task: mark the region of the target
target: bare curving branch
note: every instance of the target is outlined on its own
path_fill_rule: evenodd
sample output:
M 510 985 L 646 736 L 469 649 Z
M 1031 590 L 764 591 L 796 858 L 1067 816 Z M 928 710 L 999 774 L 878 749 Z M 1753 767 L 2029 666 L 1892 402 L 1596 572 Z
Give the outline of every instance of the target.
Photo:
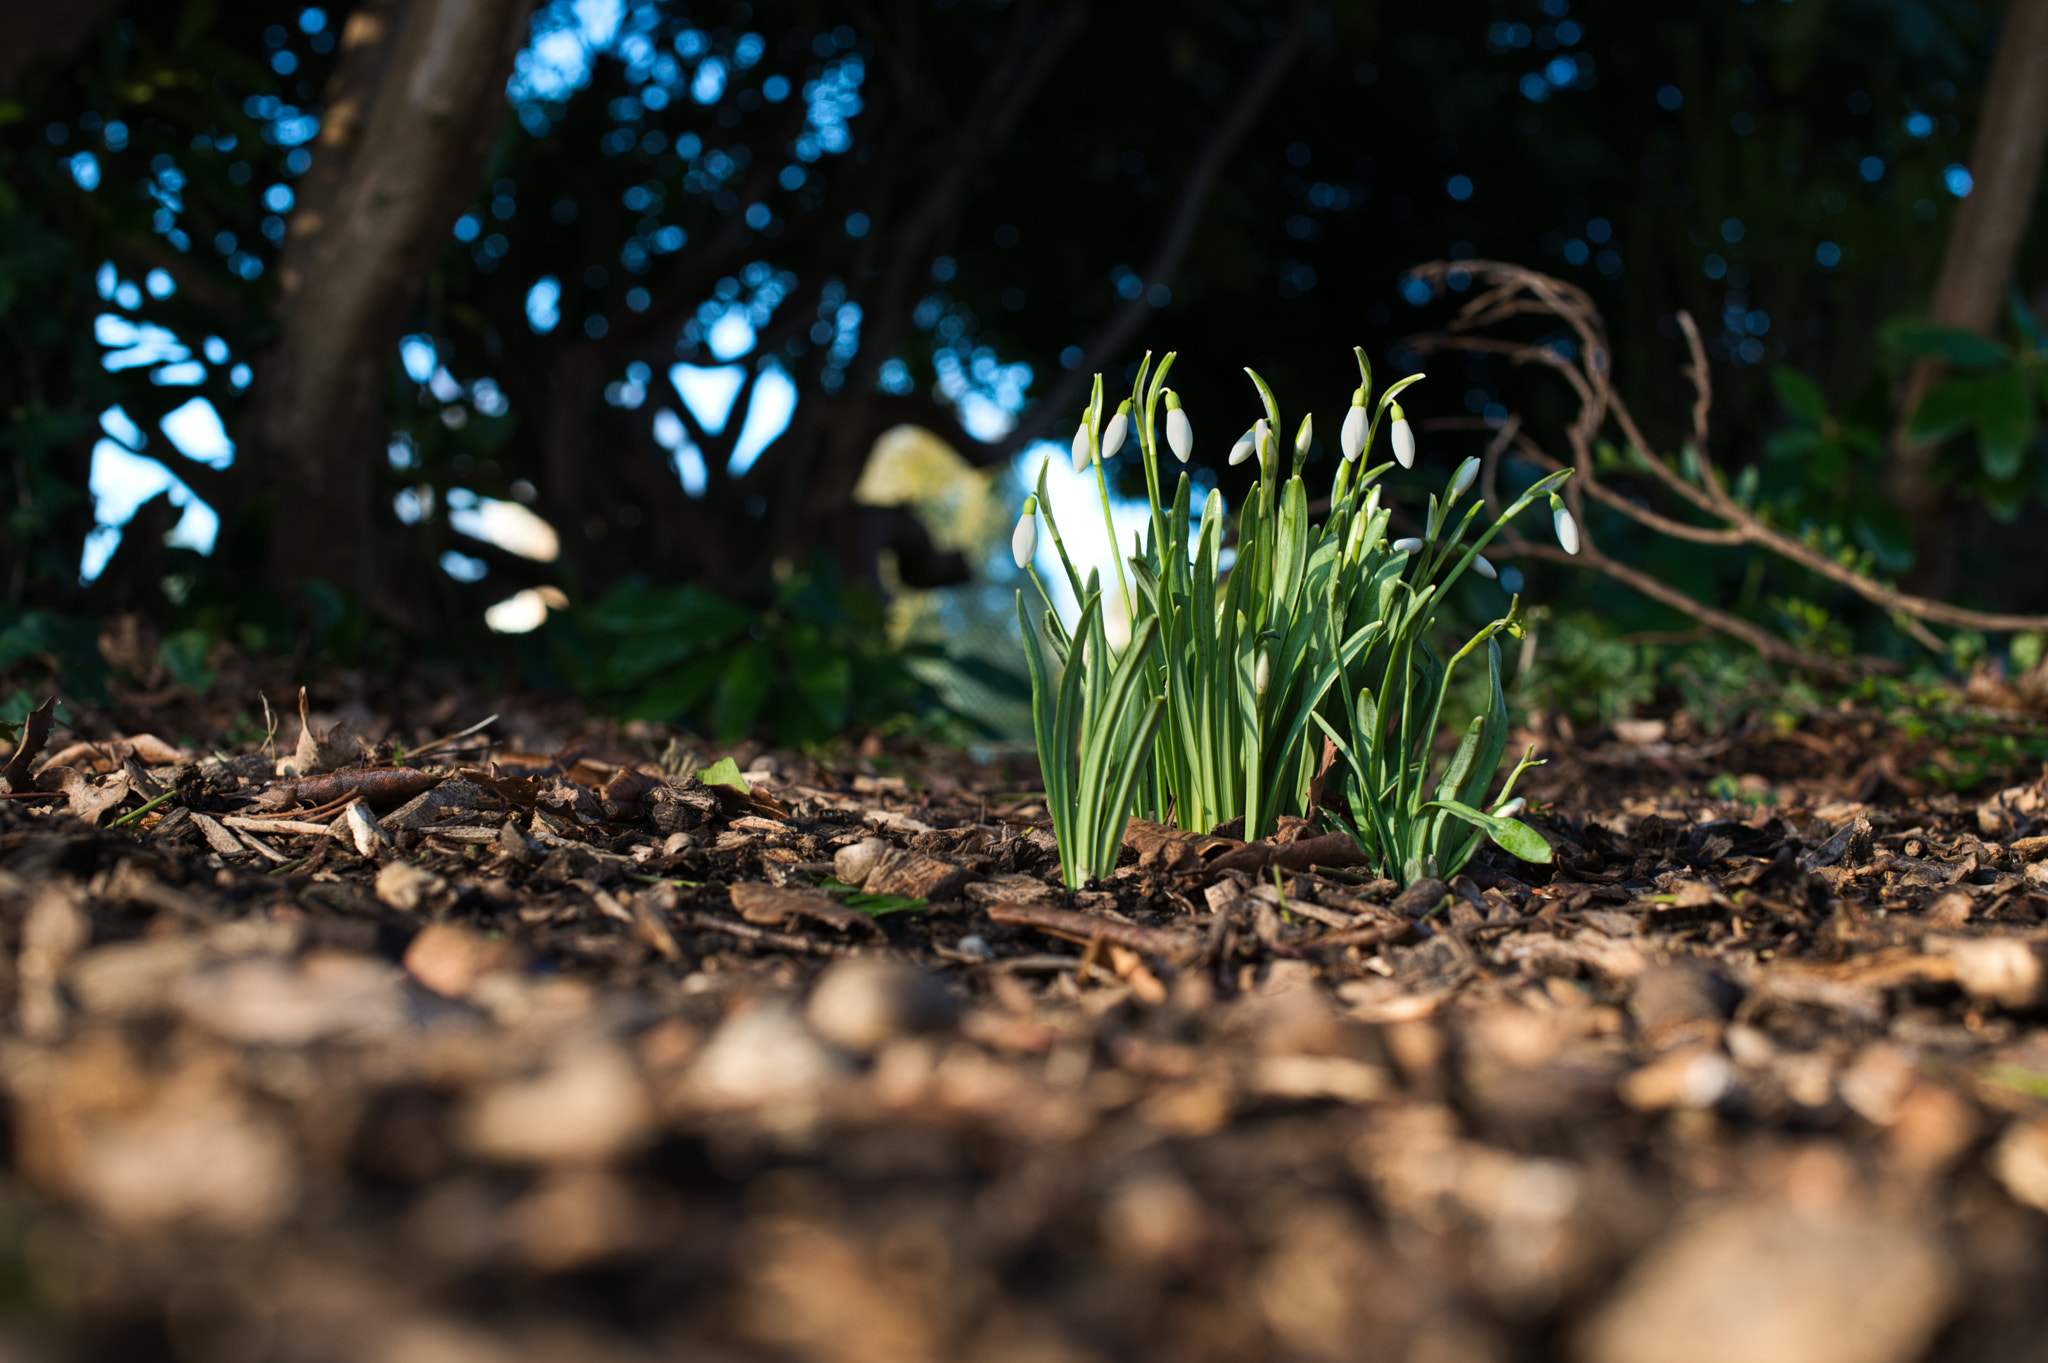
M 1649 441 L 1611 382 L 1611 355 L 1603 320 L 1589 296 L 1575 286 L 1514 264 L 1489 261 L 1440 261 L 1417 267 L 1415 275 L 1437 285 L 1454 269 L 1468 273 L 1480 289 L 1442 331 L 1408 338 L 1404 344 L 1421 354 L 1448 351 L 1501 355 L 1516 364 L 1539 364 L 1566 379 L 1581 400 L 1578 414 L 1566 431 L 1575 472 L 1564 493 L 1581 522 L 1583 551 L 1576 559 L 1508 531 L 1500 540 L 1503 552 L 1587 566 L 1746 642 L 1773 659 L 1827 673 L 1896 670 L 1885 660 L 1866 658 L 1852 664 L 1813 655 L 1598 551 L 1584 527 L 1583 502 L 1590 498 L 1660 534 L 1700 544 L 1758 547 L 1850 590 L 1889 612 L 1902 630 L 1936 651 L 1944 647 L 1925 624 L 1999 632 L 2048 629 L 2048 617 L 1978 611 L 1899 591 L 1856 570 L 1793 535 L 1766 523 L 1730 495 L 1709 450 L 1712 390 L 1705 348 L 1690 314 L 1677 315 L 1688 350 L 1684 373 L 1695 389 L 1689 442 L 1698 478 L 1689 478 Z M 1665 514 L 1605 484 L 1593 460 L 1593 443 L 1611 420 L 1634 458 L 1674 496 L 1714 524 L 1702 524 Z M 1494 465 L 1505 450 L 1512 447 L 1549 471 L 1566 467 L 1530 437 L 1514 417 L 1488 447 L 1483 487 L 1489 506 L 1498 512 Z M 1528 316 L 1548 317 L 1569 326 L 1577 342 L 1571 351 L 1483 333 L 1505 322 Z M 1476 429 L 1485 423 L 1463 418 L 1429 422 L 1435 429 Z

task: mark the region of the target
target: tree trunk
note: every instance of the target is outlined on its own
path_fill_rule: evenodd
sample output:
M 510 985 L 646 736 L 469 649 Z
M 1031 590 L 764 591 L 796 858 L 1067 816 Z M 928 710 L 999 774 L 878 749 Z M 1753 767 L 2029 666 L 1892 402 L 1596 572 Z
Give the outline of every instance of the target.
M 1975 182 L 1954 220 L 1930 306 L 1930 319 L 1937 324 L 1989 334 L 1995 327 L 2036 195 L 2048 130 L 2048 0 L 2013 0 L 1998 41 L 1969 167 Z M 1905 420 L 1940 376 L 1939 364 L 1925 359 L 1911 371 L 1885 474 L 1885 491 L 1905 513 L 1913 531 L 1917 553 L 1910 583 L 1926 594 L 1945 595 L 1953 573 L 1954 542 L 1943 492 L 1930 478 L 1937 445 L 1912 443 L 1904 436 Z
M 454 218 L 473 195 L 490 143 L 506 116 L 503 88 L 524 35 L 532 0 L 374 0 L 350 17 L 325 121 L 280 264 L 279 342 L 261 365 L 241 432 L 246 464 L 269 501 L 268 569 L 277 587 L 321 579 L 361 599 L 369 598 L 373 560 L 372 476 L 384 444 L 383 416 L 398 338 Z

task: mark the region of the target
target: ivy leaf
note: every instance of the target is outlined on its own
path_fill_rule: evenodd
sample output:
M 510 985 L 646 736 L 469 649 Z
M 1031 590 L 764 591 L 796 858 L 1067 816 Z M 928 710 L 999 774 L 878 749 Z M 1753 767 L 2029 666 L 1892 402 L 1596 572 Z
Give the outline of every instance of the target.
M 1982 381 L 1976 378 L 1957 378 L 1938 384 L 1924 396 L 1908 421 L 1907 437 L 1915 442 L 1932 443 L 1944 440 L 1960 432 L 1977 419 L 1977 410 L 1981 399 Z
M 2012 351 L 2005 344 L 1964 329 L 1902 319 L 1887 325 L 1881 333 L 1886 343 L 1909 355 L 1938 359 L 1961 368 L 1990 369 L 2011 363 Z
M 2009 481 L 2019 475 L 2034 426 L 2033 404 L 2026 373 L 2016 366 L 1982 379 L 1982 398 L 1976 415 L 1980 448 L 1986 473 L 1997 482 Z
M 1806 375 L 1788 366 L 1780 366 L 1773 371 L 1772 380 L 1780 400 L 1791 414 L 1800 420 L 1814 426 L 1822 425 L 1828 418 L 1827 404 L 1823 393 L 1816 383 Z

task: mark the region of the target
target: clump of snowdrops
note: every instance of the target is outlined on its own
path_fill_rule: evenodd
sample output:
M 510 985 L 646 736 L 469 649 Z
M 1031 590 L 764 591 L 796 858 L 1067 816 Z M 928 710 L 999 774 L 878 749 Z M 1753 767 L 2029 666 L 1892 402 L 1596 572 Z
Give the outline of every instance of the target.
M 1148 487 L 1149 526 L 1130 557 L 1117 560 L 1115 585 L 1133 628 L 1121 651 L 1109 643 L 1100 574 L 1076 571 L 1052 515 L 1043 471 L 1013 535 L 1012 551 L 1039 591 L 1042 612 L 1016 601 L 1032 685 L 1035 736 L 1066 885 L 1075 890 L 1112 872 L 1131 815 L 1201 832 L 1242 817 L 1245 838 L 1270 834 L 1280 816 L 1306 814 L 1327 736 L 1337 759 L 1316 816 L 1349 832 L 1376 872 L 1404 880 L 1455 873 L 1488 837 L 1524 860 L 1549 861 L 1548 844 L 1516 816 L 1515 782 L 1535 760 L 1532 747 L 1495 790 L 1509 734 L 1498 635 L 1520 635 L 1519 597 L 1445 658 L 1431 641 L 1439 605 L 1465 572 L 1500 578 L 1481 552 L 1507 521 L 1547 497 L 1560 543 L 1576 553 L 1578 529 L 1556 493 L 1569 470 L 1538 480 L 1488 524 L 1472 491 L 1480 460 L 1465 459 L 1429 503 L 1422 534 L 1388 540 L 1390 514 L 1377 481 L 1395 464 L 1412 469 L 1418 451 L 1397 395 L 1424 376 L 1405 377 L 1374 399 L 1370 362 L 1357 351 L 1361 380 L 1344 418 L 1326 516 L 1312 524 L 1302 471 L 1313 442 L 1313 416 L 1304 415 L 1290 442 L 1271 388 L 1248 368 L 1266 414 L 1231 447 L 1230 464 L 1257 458 L 1260 477 L 1236 515 L 1236 559 L 1226 559 L 1224 500 L 1213 489 L 1195 518 L 1185 470 L 1168 500 L 1161 485 L 1158 432 L 1162 407 L 1167 448 L 1185 466 L 1194 451 L 1193 421 L 1166 380 L 1176 355 L 1142 361 L 1131 396 L 1106 417 L 1100 375 L 1071 445 L 1075 471 L 1094 468 L 1106 526 L 1116 542 L 1103 463 L 1135 438 Z M 1480 653 L 1489 672 L 1489 701 L 1446 762 L 1435 758 L 1434 740 L 1455 669 Z M 1069 630 L 1033 566 L 1041 516 L 1081 612 Z M 1385 426 L 1393 461 L 1370 466 L 1364 461 Z

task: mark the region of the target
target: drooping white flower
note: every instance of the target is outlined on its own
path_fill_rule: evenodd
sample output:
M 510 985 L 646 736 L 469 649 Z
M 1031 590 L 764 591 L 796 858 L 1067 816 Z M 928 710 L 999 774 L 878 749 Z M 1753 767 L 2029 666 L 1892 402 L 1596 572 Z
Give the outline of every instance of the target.
M 1228 464 L 1235 467 L 1245 462 L 1254 454 L 1256 439 L 1256 430 L 1249 430 L 1234 443 L 1228 456 Z
M 1035 556 L 1037 540 L 1037 505 L 1035 495 L 1027 497 L 1019 520 L 1012 536 L 1011 545 L 1016 566 L 1020 569 L 1026 568 Z
M 1089 420 L 1085 414 L 1073 438 L 1071 450 L 1073 472 L 1080 473 L 1088 467 L 1093 457 L 1093 444 Z
M 1102 456 L 1105 460 L 1114 456 L 1119 452 L 1128 432 L 1130 403 L 1127 398 L 1120 405 L 1111 418 L 1104 433 L 1102 443 Z
M 1165 399 L 1167 408 L 1166 431 L 1168 445 L 1177 458 L 1184 463 L 1188 462 L 1191 456 L 1193 438 L 1190 420 L 1182 409 L 1176 392 L 1167 389 Z
M 1294 453 L 1297 461 L 1305 459 L 1313 439 L 1313 414 L 1306 414 L 1296 434 L 1294 445 Z
M 1273 450 L 1273 437 L 1268 421 L 1263 417 L 1255 422 L 1253 433 L 1255 451 L 1262 469 L 1270 462 Z
M 1474 569 L 1480 576 L 1488 580 L 1498 580 L 1498 571 L 1484 555 L 1475 555 L 1473 563 Z
M 1390 547 L 1396 552 L 1410 554 L 1420 551 L 1423 546 L 1423 542 L 1420 538 L 1412 537 L 1405 537 L 1393 541 Z
M 1494 812 L 1495 816 L 1501 818 L 1512 818 L 1520 814 L 1527 806 L 1527 800 L 1523 797 L 1516 797 L 1497 808 Z
M 1579 553 L 1581 545 L 1579 530 L 1572 515 L 1561 498 L 1553 493 L 1550 498 L 1555 533 L 1561 547 L 1569 554 L 1575 555 Z
M 1253 675 L 1254 692 L 1262 697 L 1266 692 L 1270 683 L 1271 671 L 1270 654 L 1262 649 L 1256 658 Z
M 1365 391 L 1362 387 L 1354 391 L 1351 405 L 1342 424 L 1340 434 L 1340 446 L 1345 460 L 1355 462 L 1363 452 L 1368 428 L 1368 415 L 1365 403 Z
M 1390 437 L 1395 458 L 1402 468 L 1406 469 L 1414 467 L 1416 455 L 1414 436 L 1401 406 L 1397 403 L 1391 406 L 1393 421 Z
M 1469 457 L 1463 461 L 1455 472 L 1448 491 L 1448 500 L 1454 501 L 1470 489 L 1478 473 L 1481 461 L 1475 457 Z

